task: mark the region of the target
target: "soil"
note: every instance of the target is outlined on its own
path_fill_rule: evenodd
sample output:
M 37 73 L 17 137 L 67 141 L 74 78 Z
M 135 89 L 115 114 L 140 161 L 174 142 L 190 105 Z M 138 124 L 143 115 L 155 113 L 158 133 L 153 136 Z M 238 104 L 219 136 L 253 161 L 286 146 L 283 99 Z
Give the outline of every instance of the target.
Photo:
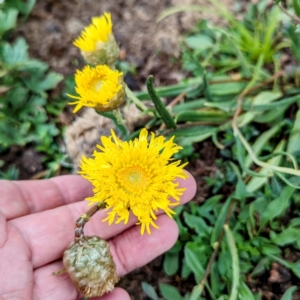
M 16 36 L 22 35 L 28 41 L 30 56 L 49 63 L 51 69 L 64 75 L 69 75 L 74 73 L 76 69 L 82 67 L 84 62 L 77 48 L 72 45 L 72 41 L 77 37 L 84 26 L 89 24 L 91 17 L 99 15 L 105 11 L 111 12 L 114 25 L 114 31 L 116 39 L 120 45 L 122 54 L 120 58 L 132 64 L 136 69 L 136 75 L 127 77 L 126 82 L 132 89 L 139 90 L 143 89 L 147 75 L 154 74 L 155 84 L 162 86 L 176 83 L 186 76 L 180 71 L 178 60 L 180 53 L 179 43 L 181 34 L 189 30 L 203 17 L 212 19 L 216 22 L 223 22 L 214 15 L 188 11 L 172 15 L 156 23 L 157 16 L 164 10 L 174 6 L 196 5 L 209 7 L 208 1 L 202 0 L 131 0 L 101 1 L 84 0 L 84 1 L 43 0 L 38 1 L 27 21 L 17 30 Z M 165 275 L 162 270 L 162 256 L 142 268 L 138 269 L 123 277 L 118 285 L 125 288 L 133 300 L 148 299 L 141 289 L 141 281 L 149 283 L 158 291 L 158 283 L 168 283 L 177 287 L 182 294 L 192 290 L 194 283 L 193 278 L 183 280 L 177 276 L 170 278 Z M 196 178 L 198 189 L 194 202 L 201 203 L 210 195 L 210 189 L 203 178 L 215 174 L 217 168 L 214 163 L 219 153 L 211 142 L 205 142 L 195 147 L 195 152 L 200 158 L 190 162 L 188 169 Z M 43 170 L 40 156 L 30 145 L 25 147 L 13 147 L 1 158 L 8 164 L 12 161 L 20 171 L 20 179 L 29 179 Z M 67 110 L 61 117 L 63 123 L 78 131 L 88 133 L 80 143 L 86 143 L 79 150 L 75 144 L 73 149 L 67 149 L 76 164 L 76 158 L 79 152 L 89 153 L 92 146 L 99 138 L 99 132 L 105 125 L 91 127 L 87 124 L 80 123 L 80 116 L 73 118 Z M 265 299 L 279 299 L 271 291 L 271 285 L 277 284 L 282 276 L 290 276 L 274 265 L 272 269 L 273 283 L 267 274 L 261 290 L 265 290 Z M 65 139 L 70 139 L 65 144 L 70 146 L 72 137 L 75 134 L 73 130 Z M 235 1 L 227 0 L 222 2 L 230 7 Z

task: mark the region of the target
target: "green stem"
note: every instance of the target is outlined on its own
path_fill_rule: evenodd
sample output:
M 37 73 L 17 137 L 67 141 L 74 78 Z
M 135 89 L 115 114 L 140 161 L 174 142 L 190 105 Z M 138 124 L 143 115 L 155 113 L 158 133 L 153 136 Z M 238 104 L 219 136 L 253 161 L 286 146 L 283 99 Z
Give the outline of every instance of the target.
M 125 85 L 125 91 L 128 98 L 130 98 L 141 111 L 147 111 L 148 109 L 135 95 L 127 85 Z
M 84 236 L 84 228 L 85 224 L 89 221 L 94 214 L 101 209 L 106 207 L 106 206 L 105 202 L 99 202 L 94 205 L 85 213 L 78 218 L 75 224 L 74 235 L 75 233 L 75 242 L 80 242 Z

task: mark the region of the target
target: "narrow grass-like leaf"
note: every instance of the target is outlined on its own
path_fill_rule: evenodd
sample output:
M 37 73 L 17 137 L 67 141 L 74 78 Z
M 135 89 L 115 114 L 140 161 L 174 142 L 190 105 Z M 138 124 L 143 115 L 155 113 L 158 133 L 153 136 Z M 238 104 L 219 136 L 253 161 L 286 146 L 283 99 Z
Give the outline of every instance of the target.
M 288 179 L 281 173 L 277 171 L 276 171 L 273 173 L 277 176 L 284 182 L 289 186 L 295 189 L 300 189 L 300 186 L 298 185 L 296 185 Z
M 155 90 L 157 96 L 162 97 L 171 97 L 175 96 L 175 97 L 184 92 L 188 92 L 188 91 L 193 89 L 199 85 L 199 83 L 203 81 L 202 76 L 198 76 L 193 78 L 185 80 L 185 81 L 175 85 L 171 85 L 162 87 L 157 87 Z M 151 99 L 148 92 L 144 91 L 140 91 L 142 92 L 134 92 L 135 95 L 138 99 L 143 100 L 147 100 Z
M 204 95 L 207 100 L 208 101 L 213 102 L 212 96 L 210 90 L 210 88 L 207 77 L 207 73 L 205 71 L 203 74 L 204 91 Z
M 263 178 L 253 177 L 248 183 L 246 187 L 247 191 L 247 192 L 252 193 L 256 191 L 264 185 L 267 181 L 267 177 L 273 175 L 273 172 L 271 168 L 270 168 L 264 167 L 266 168 L 261 168 L 257 175 L 261 175 L 266 176 Z M 281 154 L 277 156 L 272 158 L 266 163 L 269 165 L 279 166 L 282 158 Z M 285 147 L 286 141 L 282 140 L 277 146 L 274 151 L 274 152 L 283 151 L 284 147 Z
M 242 167 L 243 171 L 252 176 L 255 178 L 257 177 L 260 178 L 265 178 L 266 176 L 265 174 L 261 174 L 257 172 L 255 172 L 246 167 L 244 163 L 245 160 L 243 152 L 242 144 L 239 136 L 236 136 L 235 139 L 236 139 L 237 155 L 238 160 L 241 167 Z
M 206 9 L 208 8 L 201 6 L 203 5 L 183 5 L 181 6 L 173 6 L 169 8 L 162 11 L 158 16 L 156 21 L 157 23 L 159 22 L 165 18 L 176 13 L 191 11 L 194 12 L 198 11 L 201 12 L 209 12 L 214 14 L 218 14 L 218 12 L 212 9 Z
M 288 142 L 287 147 L 287 152 L 292 153 L 290 154 L 299 153 L 300 151 L 300 110 L 299 108 L 296 114 L 295 121 L 292 129 L 290 133 Z M 298 1 L 300 0 L 296 0 Z
M 292 0 L 293 7 L 296 15 L 299 17 L 300 17 L 300 0 Z
M 293 298 L 293 293 L 299 288 L 296 286 L 292 286 L 288 288 L 283 295 L 280 300 L 292 300 Z
M 284 266 L 289 269 L 300 279 L 300 261 L 294 262 L 296 263 L 289 262 L 279 257 L 272 255 L 268 255 L 268 257 L 278 262 Z
M 234 237 L 228 225 L 226 224 L 225 223 L 224 228 L 225 232 L 230 252 L 232 259 L 232 283 L 230 295 L 229 300 L 235 300 L 237 299 L 239 284 L 240 277 L 239 262 L 238 254 L 236 246 Z
M 176 121 L 179 122 L 185 121 L 196 122 L 205 122 L 214 123 L 219 124 L 217 123 L 222 123 L 227 120 L 229 116 L 225 113 L 221 111 L 213 110 L 209 110 L 205 109 L 207 110 L 188 111 L 184 111 L 180 113 L 176 116 Z
M 172 112 L 176 114 L 180 113 L 180 112 L 192 110 L 201 108 L 205 105 L 202 105 L 207 101 L 204 99 L 198 99 L 200 100 L 195 99 L 195 100 L 187 102 L 180 104 L 177 105 L 172 108 Z
M 200 285 L 197 285 L 193 288 L 191 296 L 189 300 L 198 300 L 201 294 L 203 289 L 202 288 Z
M 128 98 L 132 100 L 132 102 L 134 102 L 137 107 L 142 111 L 147 111 L 148 109 L 141 101 L 141 100 L 136 97 L 136 96 L 126 84 L 125 87 L 125 91 Z
M 175 123 L 173 118 L 163 103 L 157 95 L 153 86 L 153 76 L 149 76 L 147 79 L 147 89 L 150 96 L 155 105 L 156 109 L 160 115 L 167 128 L 171 128 L 176 129 L 176 123 Z
M 199 133 L 195 136 L 183 137 L 178 137 L 176 140 L 181 146 L 190 145 L 194 143 L 203 141 L 212 136 L 218 129 L 216 128 L 208 128 L 208 129 L 198 132 Z M 176 133 L 172 132 L 174 133 L 171 134 L 176 136 Z
M 251 111 L 263 111 L 270 110 L 274 109 L 279 110 L 286 106 L 286 105 L 290 105 L 299 101 L 300 100 L 300 96 L 298 95 L 286 98 L 281 100 L 275 101 L 279 96 L 280 98 L 281 94 L 282 93 L 269 91 L 270 92 L 264 91 L 266 92 L 261 92 L 264 94 L 259 94 L 264 97 L 258 100 L 250 107 L 249 105 L 245 105 L 244 109 L 251 109 Z M 271 102 L 264 104 L 264 100 L 263 100 L 268 93 L 271 97 Z M 272 95 L 273 93 L 274 97 Z
M 259 135 L 259 136 L 256 140 L 252 145 L 252 149 L 256 156 L 259 156 L 264 146 L 268 144 L 269 140 L 277 133 L 282 126 L 283 126 L 284 122 L 281 122 L 272 127 L 268 130 Z M 250 167 L 253 161 L 252 160 L 251 156 L 248 154 L 245 160 L 245 167 L 248 168 Z
M 221 233 L 222 232 L 224 223 L 225 223 L 228 210 L 232 201 L 232 196 L 229 196 L 222 207 L 217 219 L 211 235 L 211 239 L 210 241 L 211 245 L 214 245 L 218 240 Z
M 268 106 L 272 102 L 278 99 L 282 96 L 282 93 L 278 92 L 270 91 L 263 91 L 258 94 L 253 98 L 252 103 L 253 106 L 257 105 L 268 104 Z M 241 116 L 243 116 L 243 117 L 240 123 L 239 121 L 239 126 L 242 127 L 247 124 L 251 121 L 258 115 L 262 113 L 264 111 L 259 110 L 255 111 L 256 110 L 250 110 Z

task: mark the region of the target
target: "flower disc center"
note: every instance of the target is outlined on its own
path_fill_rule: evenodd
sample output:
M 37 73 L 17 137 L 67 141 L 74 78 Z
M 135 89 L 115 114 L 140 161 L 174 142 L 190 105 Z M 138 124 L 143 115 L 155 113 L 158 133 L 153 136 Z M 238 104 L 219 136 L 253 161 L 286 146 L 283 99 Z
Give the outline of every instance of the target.
M 101 89 L 103 85 L 103 81 L 98 79 L 96 80 L 94 80 L 92 84 L 94 91 L 99 92 Z
M 118 175 L 118 178 L 121 185 L 124 188 L 128 191 L 134 193 L 138 193 L 142 192 L 149 182 L 149 176 L 146 170 L 140 166 L 134 165 L 130 166 L 127 166 L 121 169 Z

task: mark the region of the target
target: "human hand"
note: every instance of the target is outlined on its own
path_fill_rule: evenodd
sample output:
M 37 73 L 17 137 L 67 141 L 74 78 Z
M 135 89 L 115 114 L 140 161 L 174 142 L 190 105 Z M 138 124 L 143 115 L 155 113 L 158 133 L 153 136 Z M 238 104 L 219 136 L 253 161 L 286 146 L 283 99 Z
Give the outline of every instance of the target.
M 36 181 L 0 181 L 0 300 L 15 299 L 20 300 L 55 299 L 73 300 L 82 298 L 81 294 L 77 292 L 69 276 L 65 273 L 55 277 L 52 273 L 63 268 L 61 258 L 65 249 L 74 238 L 74 223 L 87 209 L 87 202 L 82 199 L 92 195 L 92 187 L 88 181 L 77 175 L 67 175 L 46 180 Z M 141 236 L 139 226 L 133 226 L 137 220 L 132 216 L 127 224 L 114 224 L 109 226 L 106 222 L 102 222 L 106 215 L 105 211 L 99 211 L 85 227 L 86 236 L 96 235 L 109 241 L 110 249 L 116 263 L 118 276 L 122 276 L 136 268 L 148 263 L 156 257 L 169 249 L 176 242 L 178 231 L 175 221 L 163 214 L 158 215 L 157 223 L 159 229 L 152 230 L 151 235 Z M 191 175 L 186 180 L 178 179 L 180 186 L 187 188 L 181 198 L 180 204 L 184 204 L 193 198 L 196 190 L 195 181 Z M 111 300 L 126 300 L 130 298 L 126 291 L 120 288 L 115 288 L 113 292 L 92 299 Z

